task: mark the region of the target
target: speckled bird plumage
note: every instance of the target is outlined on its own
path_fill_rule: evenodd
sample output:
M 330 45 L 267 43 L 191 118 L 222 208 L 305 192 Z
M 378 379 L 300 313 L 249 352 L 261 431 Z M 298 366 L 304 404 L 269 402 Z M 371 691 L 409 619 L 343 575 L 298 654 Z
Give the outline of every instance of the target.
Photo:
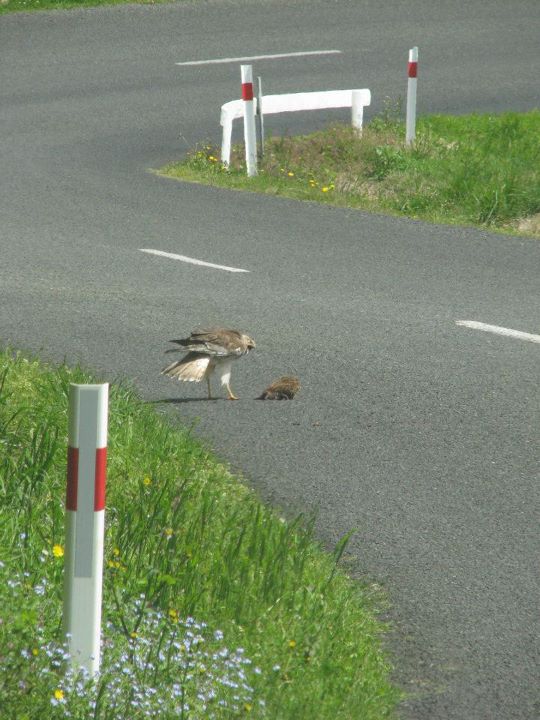
M 237 330 L 221 328 L 193 330 L 188 338 L 169 341 L 181 346 L 182 351 L 188 351 L 181 359 L 172 363 L 162 370 L 162 374 L 175 378 L 180 381 L 199 382 L 204 378 L 207 382 L 208 398 L 211 399 L 210 377 L 215 371 L 220 377 L 221 386 L 226 387 L 229 399 L 238 399 L 232 392 L 230 385 L 232 362 L 249 353 L 251 349 L 255 348 L 255 342 L 250 336 Z M 178 347 L 165 352 L 179 351 Z

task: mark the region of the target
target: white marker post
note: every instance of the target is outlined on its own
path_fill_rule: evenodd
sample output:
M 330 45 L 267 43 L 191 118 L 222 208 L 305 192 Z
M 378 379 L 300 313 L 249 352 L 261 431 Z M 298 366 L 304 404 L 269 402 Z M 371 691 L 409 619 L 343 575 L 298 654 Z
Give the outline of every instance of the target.
M 245 150 L 247 175 L 251 177 L 257 175 L 257 159 L 255 117 L 254 108 L 253 77 L 251 65 L 241 65 L 242 98 L 244 107 L 244 128 Z
M 416 114 L 417 90 L 418 51 L 418 47 L 414 47 L 409 50 L 408 75 L 407 102 L 406 113 L 406 144 L 409 145 L 415 140 Z
M 262 162 L 264 155 L 264 118 L 262 106 L 263 101 L 262 88 L 262 80 L 260 76 L 257 77 L 257 95 L 256 114 L 258 138 L 258 151 L 257 156 L 259 161 Z
M 108 384 L 92 385 L 81 385 L 71 384 L 69 389 L 67 493 L 66 498 L 66 525 L 63 628 L 67 638 L 71 661 L 74 666 L 86 668 L 92 677 L 100 668 L 100 652 L 105 492 L 107 441 Z

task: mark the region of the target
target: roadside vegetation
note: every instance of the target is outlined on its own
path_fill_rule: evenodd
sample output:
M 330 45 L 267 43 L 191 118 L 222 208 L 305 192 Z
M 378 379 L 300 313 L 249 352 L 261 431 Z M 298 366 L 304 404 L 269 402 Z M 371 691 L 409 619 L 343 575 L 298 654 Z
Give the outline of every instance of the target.
M 0 716 L 5 720 L 99 719 L 104 720 L 240 718 L 249 717 L 273 720 L 380 719 L 390 717 L 400 695 L 388 681 L 390 669 L 380 644 L 384 627 L 377 619 L 373 590 L 349 579 L 338 566 L 347 538 L 329 555 L 314 542 L 308 522 L 286 521 L 265 506 L 185 429 L 174 427 L 124 384 L 111 385 L 110 400 L 103 617 L 103 650 L 101 672 L 96 682 L 68 671 L 61 633 L 68 383 L 97 381 L 79 368 L 52 368 L 8 350 L 0 353 L 0 666 Z
M 220 163 L 218 148 L 206 143 L 193 150 L 182 162 L 171 164 L 160 170 L 161 174 L 180 179 L 242 190 L 248 190 L 347 207 L 390 213 L 436 222 L 483 226 L 492 229 L 514 231 L 519 230 L 540 235 L 540 110 L 524 113 L 507 112 L 499 115 L 425 116 L 418 119 L 416 141 L 409 148 L 405 144 L 405 127 L 395 110 L 371 120 L 359 137 L 351 127 L 338 125 L 305 136 L 273 137 L 266 141 L 258 177 L 246 178 L 243 144 L 233 147 L 230 168 Z
M 176 0 L 0 0 L 0 14 L 10 12 L 19 12 L 23 11 L 27 12 L 41 10 L 53 10 L 57 9 L 62 10 L 77 8 L 87 8 L 105 5 L 111 5 L 132 3 L 152 5 L 167 2 L 173 2 Z

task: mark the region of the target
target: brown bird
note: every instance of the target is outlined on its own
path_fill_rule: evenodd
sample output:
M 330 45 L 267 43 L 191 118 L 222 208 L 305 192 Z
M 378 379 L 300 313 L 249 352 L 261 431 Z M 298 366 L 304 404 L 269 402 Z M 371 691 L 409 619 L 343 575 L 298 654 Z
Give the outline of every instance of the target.
M 232 361 L 248 354 L 250 350 L 256 347 L 254 340 L 249 336 L 236 330 L 220 328 L 210 328 L 208 329 L 194 330 L 188 338 L 169 341 L 180 345 L 183 350 L 189 351 L 184 357 L 172 363 L 162 370 L 162 374 L 178 379 L 179 381 L 198 382 L 205 378 L 207 382 L 208 394 L 208 399 L 212 399 L 210 381 L 211 376 L 216 370 L 220 378 L 221 385 L 227 389 L 229 400 L 238 400 L 231 390 L 230 383 Z M 174 352 L 179 350 L 175 348 L 165 352 Z
M 268 388 L 267 387 L 257 399 L 266 400 L 275 400 L 292 399 L 299 390 L 300 388 L 300 383 L 297 377 L 284 376 L 273 382 Z

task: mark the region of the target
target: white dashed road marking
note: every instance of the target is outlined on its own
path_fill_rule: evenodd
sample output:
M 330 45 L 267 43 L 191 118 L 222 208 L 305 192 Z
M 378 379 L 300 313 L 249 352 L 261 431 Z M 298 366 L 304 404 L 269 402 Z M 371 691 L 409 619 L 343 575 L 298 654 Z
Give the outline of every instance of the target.
M 230 272 L 241 273 L 251 272 L 249 270 L 216 264 L 193 258 L 163 251 L 154 249 L 140 249 L 141 252 L 152 254 L 200 266 L 209 267 L 214 269 L 218 269 Z
M 510 337 L 536 343 L 540 343 L 540 335 L 520 331 L 493 325 L 491 325 L 475 321 L 457 320 L 456 325 Z
M 266 60 L 286 58 L 306 56 L 320 55 L 341 54 L 342 51 L 336 50 L 320 50 L 318 51 L 313 51 L 297 52 L 277 54 L 251 56 L 228 58 L 223 58 L 203 60 L 180 62 L 174 63 L 179 66 L 192 66 L 210 64 L 217 64 L 247 61 L 262 60 Z

